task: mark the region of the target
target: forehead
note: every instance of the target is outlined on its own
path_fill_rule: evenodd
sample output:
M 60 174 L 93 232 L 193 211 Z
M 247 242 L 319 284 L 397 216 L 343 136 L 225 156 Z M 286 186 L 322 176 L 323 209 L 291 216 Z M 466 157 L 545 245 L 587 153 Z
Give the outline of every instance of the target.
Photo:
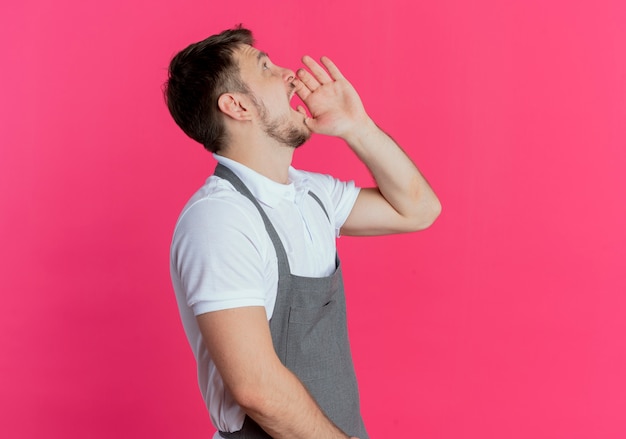
M 257 65 L 262 58 L 267 57 L 267 54 L 250 45 L 244 44 L 241 44 L 235 53 L 237 59 L 240 67 L 252 66 Z

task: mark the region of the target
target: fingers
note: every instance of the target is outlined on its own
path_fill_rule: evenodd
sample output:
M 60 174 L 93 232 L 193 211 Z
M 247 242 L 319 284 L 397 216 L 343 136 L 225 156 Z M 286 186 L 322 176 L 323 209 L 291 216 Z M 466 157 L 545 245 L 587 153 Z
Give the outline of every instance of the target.
M 292 82 L 295 87 L 295 92 L 298 97 L 303 101 L 305 101 L 312 92 L 309 88 L 302 80 L 298 78 Z M 300 76 L 299 72 L 297 76 Z
M 327 70 L 326 70 L 312 58 L 309 56 L 305 56 L 301 59 L 305 65 L 310 71 L 310 72 L 302 68 L 297 71 L 297 76 L 310 92 L 313 92 L 323 85 L 328 84 L 344 77 L 335 64 L 327 57 L 322 57 L 321 62 Z
M 310 73 L 304 69 L 300 68 L 297 72 L 298 78 L 304 87 L 306 87 L 309 92 L 313 92 L 321 86 L 321 83 Z
M 330 74 L 330 77 L 334 80 L 344 79 L 343 75 L 333 61 L 332 61 L 327 57 L 323 56 L 321 59 L 322 62 Z
M 302 61 L 305 65 L 313 74 L 318 82 L 321 84 L 329 83 L 334 80 L 329 76 L 328 72 L 321 67 L 314 59 L 309 56 L 303 56 Z

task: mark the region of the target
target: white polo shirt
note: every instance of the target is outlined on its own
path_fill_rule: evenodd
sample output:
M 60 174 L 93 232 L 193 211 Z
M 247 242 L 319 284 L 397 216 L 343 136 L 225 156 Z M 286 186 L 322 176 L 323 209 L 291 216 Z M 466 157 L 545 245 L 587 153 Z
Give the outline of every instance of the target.
M 175 228 L 170 255 L 170 271 L 183 326 L 197 362 L 199 385 L 214 425 L 220 431 L 237 431 L 242 427 L 245 414 L 226 389 L 203 343 L 196 316 L 208 312 L 246 306 L 265 306 L 268 321 L 272 315 L 277 292 L 278 272 L 275 250 L 257 208 L 227 181 L 212 175 L 191 198 L 182 211 Z M 217 161 L 232 170 L 245 184 L 261 205 L 275 228 L 285 248 L 292 274 L 310 277 L 326 277 L 335 271 L 335 239 L 348 216 L 359 193 L 353 182 L 342 182 L 330 176 L 289 169 L 289 184 L 279 184 L 234 161 L 214 154 Z M 330 218 L 330 222 L 317 202 L 307 192 L 312 191 L 322 202 Z

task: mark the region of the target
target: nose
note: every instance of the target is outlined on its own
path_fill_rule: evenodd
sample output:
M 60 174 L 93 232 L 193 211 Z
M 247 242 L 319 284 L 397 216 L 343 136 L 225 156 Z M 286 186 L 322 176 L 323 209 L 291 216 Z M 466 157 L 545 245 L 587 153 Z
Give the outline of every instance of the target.
M 292 70 L 287 68 L 283 68 L 283 74 L 282 72 L 283 80 L 287 82 L 292 82 L 295 78 L 295 72 Z

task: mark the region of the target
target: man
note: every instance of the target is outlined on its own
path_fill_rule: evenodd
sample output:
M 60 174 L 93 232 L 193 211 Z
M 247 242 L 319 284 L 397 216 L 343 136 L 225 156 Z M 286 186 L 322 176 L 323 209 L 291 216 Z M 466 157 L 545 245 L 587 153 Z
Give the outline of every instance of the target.
M 373 235 L 415 231 L 428 227 L 440 213 L 440 202 L 410 159 L 368 116 L 356 91 L 329 58 L 321 58 L 322 66 L 306 55 L 302 60 L 307 69 L 292 70 L 274 65 L 267 54 L 254 47 L 251 32 L 238 26 L 190 46 L 172 59 L 166 90 L 167 103 L 173 117 L 184 132 L 213 152 L 218 164 L 215 173 L 185 206 L 176 226 L 171 249 L 171 273 L 183 324 L 197 361 L 200 388 L 218 432 L 215 438 L 368 438 L 360 413 L 358 392 L 347 337 L 343 288 L 334 239 L 339 235 Z M 291 169 L 292 153 L 315 132 L 342 138 L 370 170 L 378 187 L 360 189 L 327 176 Z M 290 100 L 296 93 L 309 109 L 291 107 Z

